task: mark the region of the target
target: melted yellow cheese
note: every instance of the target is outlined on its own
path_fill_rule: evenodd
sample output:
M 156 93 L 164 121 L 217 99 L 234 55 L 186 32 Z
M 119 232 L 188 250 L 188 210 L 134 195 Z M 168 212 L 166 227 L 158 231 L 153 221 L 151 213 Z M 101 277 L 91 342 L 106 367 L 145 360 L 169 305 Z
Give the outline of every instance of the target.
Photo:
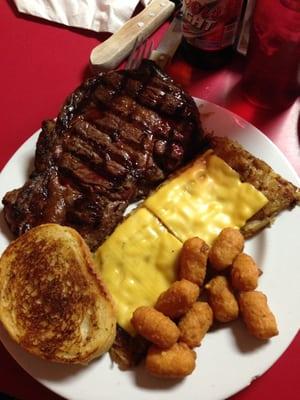
M 250 184 L 241 182 L 237 173 L 220 158 L 208 151 L 204 156 L 199 158 L 188 168 L 175 178 L 165 184 L 144 202 L 144 206 L 160 219 L 167 228 L 182 242 L 192 237 L 197 236 L 203 239 L 210 245 L 224 227 L 234 227 L 239 228 L 245 225 L 246 221 L 267 203 L 267 198 Z
M 141 305 L 154 305 L 159 295 L 169 287 L 172 282 L 176 280 L 176 260 L 182 244 L 171 234 L 167 230 L 154 215 L 144 208 L 140 208 L 119 225 L 114 232 L 97 251 L 95 255 L 96 262 L 99 267 L 101 276 L 110 291 L 116 306 L 117 318 L 119 325 L 132 334 L 133 329 L 130 323 L 133 311 Z
M 95 256 L 102 278 L 107 285 L 116 305 L 118 324 L 130 333 L 134 333 L 130 321 L 133 311 L 138 307 L 144 305 L 153 305 L 156 301 L 161 292 L 165 291 L 176 278 L 176 262 L 182 244 L 185 240 L 197 235 L 210 245 L 224 227 L 242 227 L 248 219 L 267 203 L 266 197 L 251 185 L 240 181 L 238 174 L 221 159 L 209 151 L 177 176 L 163 185 L 143 203 L 141 207 L 126 219 L 98 249 Z

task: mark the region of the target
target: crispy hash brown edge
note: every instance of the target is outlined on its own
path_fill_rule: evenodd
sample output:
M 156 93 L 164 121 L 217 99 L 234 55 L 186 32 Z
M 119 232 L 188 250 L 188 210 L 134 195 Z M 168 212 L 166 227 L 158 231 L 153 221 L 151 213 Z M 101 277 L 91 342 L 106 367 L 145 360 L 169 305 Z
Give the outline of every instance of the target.
M 265 162 L 256 157 L 246 150 L 237 142 L 226 137 L 220 137 L 212 136 L 208 139 L 209 143 L 209 147 L 213 149 L 214 153 L 221 158 L 232 168 L 239 174 L 242 182 L 246 182 L 251 184 L 265 195 L 269 201 L 263 208 L 252 217 L 248 221 L 241 231 L 245 238 L 250 238 L 263 229 L 271 225 L 274 221 L 276 217 L 281 211 L 292 208 L 300 204 L 300 189 L 279 175 Z

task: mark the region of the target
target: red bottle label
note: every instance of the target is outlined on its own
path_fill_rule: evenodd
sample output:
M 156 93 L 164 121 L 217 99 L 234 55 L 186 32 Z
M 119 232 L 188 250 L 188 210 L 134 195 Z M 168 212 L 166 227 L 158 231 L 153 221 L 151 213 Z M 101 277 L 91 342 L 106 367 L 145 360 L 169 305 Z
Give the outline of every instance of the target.
M 242 0 L 185 0 L 183 7 L 183 16 L 182 31 L 186 41 L 195 47 L 204 50 L 219 50 L 233 44 L 235 40 L 242 4 Z

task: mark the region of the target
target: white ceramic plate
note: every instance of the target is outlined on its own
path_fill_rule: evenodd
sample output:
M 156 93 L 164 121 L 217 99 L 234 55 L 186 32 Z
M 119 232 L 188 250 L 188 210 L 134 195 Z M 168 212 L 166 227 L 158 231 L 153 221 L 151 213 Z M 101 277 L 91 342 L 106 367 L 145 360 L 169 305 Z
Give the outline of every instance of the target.
M 238 321 L 211 332 L 206 336 L 201 347 L 197 349 L 197 367 L 191 376 L 179 382 L 162 381 L 151 377 L 140 367 L 133 371 L 120 371 L 116 365 L 112 365 L 108 355 L 96 360 L 86 367 L 60 365 L 46 362 L 28 354 L 10 340 L 2 327 L 0 331 L 0 338 L 7 349 L 20 365 L 32 376 L 53 391 L 70 400 L 116 400 L 120 398 L 135 400 L 180 400 L 187 398 L 194 400 L 201 398 L 207 400 L 219 400 L 229 397 L 251 383 L 251 381 L 265 372 L 276 361 L 289 345 L 299 329 L 299 320 L 300 292 L 299 288 L 300 274 L 299 262 L 300 206 L 290 212 L 283 212 L 271 229 L 267 229 L 246 244 L 246 251 L 254 257 L 264 271 L 259 282 L 259 289 L 267 294 L 270 306 L 277 318 L 280 334 L 266 343 L 260 342 L 249 336 L 242 324 Z M 212 131 L 217 135 L 230 137 L 236 139 L 247 149 L 270 164 L 274 169 L 287 179 L 299 185 L 300 181 L 296 173 L 282 154 L 263 134 L 251 125 L 237 116 L 213 104 L 198 100 L 205 130 Z M 0 178 L 0 199 L 8 191 L 23 184 L 31 168 L 37 133 L 22 145 L 5 167 Z M 0 254 L 11 240 L 1 213 Z

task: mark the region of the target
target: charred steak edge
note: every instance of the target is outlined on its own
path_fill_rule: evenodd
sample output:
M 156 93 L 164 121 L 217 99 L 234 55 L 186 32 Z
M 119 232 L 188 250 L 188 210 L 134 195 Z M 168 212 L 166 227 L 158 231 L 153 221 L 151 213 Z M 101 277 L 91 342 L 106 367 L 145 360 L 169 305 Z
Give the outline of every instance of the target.
M 44 122 L 37 143 L 35 158 L 35 168 L 30 177 L 23 187 L 7 193 L 3 199 L 5 219 L 11 231 L 18 237 L 32 227 L 43 223 L 52 222 L 73 227 L 83 236 L 92 250 L 96 249 L 122 220 L 124 211 L 129 204 L 145 196 L 171 173 L 191 159 L 201 146 L 202 131 L 197 108 L 192 98 L 187 94 L 151 61 L 144 61 L 138 69 L 101 73 L 87 80 L 68 97 L 59 114 L 57 120 Z

